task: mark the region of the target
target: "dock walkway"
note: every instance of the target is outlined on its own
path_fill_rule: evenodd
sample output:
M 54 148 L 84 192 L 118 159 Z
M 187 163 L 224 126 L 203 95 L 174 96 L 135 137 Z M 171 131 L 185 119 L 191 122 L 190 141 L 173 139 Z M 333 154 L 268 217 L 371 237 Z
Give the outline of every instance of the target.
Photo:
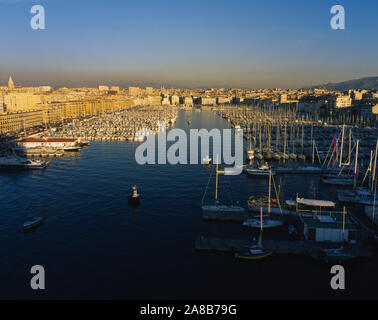
M 340 244 L 327 244 L 308 241 L 300 241 L 268 240 L 264 240 L 262 246 L 264 250 L 272 251 L 277 254 L 290 254 L 305 255 L 317 252 L 323 249 L 335 248 L 340 248 Z M 249 239 L 236 239 L 214 238 L 202 236 L 196 239 L 195 248 L 200 251 L 231 252 L 243 251 L 257 244 L 255 243 L 257 242 Z M 361 257 L 367 257 L 371 256 L 371 251 L 358 245 L 349 245 L 345 248 L 348 252 L 356 254 Z

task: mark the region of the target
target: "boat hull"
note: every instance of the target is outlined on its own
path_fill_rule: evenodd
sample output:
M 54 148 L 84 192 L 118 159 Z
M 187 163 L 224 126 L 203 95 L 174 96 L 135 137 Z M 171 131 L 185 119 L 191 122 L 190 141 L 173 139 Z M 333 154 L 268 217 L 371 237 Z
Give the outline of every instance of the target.
M 273 254 L 273 251 L 266 251 L 263 253 L 258 255 L 254 255 L 247 252 L 248 253 L 237 253 L 235 254 L 235 258 L 242 260 L 261 260 L 267 258 Z
M 226 206 L 218 205 L 220 206 L 212 205 L 214 206 L 208 205 L 210 206 L 202 206 L 202 210 L 206 212 L 244 212 L 245 210 L 245 209 L 240 207 L 234 206 Z

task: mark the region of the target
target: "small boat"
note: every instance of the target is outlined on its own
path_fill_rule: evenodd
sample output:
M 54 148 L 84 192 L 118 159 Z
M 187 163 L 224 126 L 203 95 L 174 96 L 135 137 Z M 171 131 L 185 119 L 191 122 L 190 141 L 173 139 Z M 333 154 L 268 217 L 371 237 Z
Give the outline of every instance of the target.
M 274 154 L 273 152 L 273 158 L 278 161 L 281 160 L 281 157 L 279 153 L 275 152 Z
M 25 231 L 31 230 L 36 228 L 42 224 L 43 224 L 44 220 L 44 218 L 42 217 L 33 217 L 29 219 L 22 225 Z
M 64 150 L 66 152 L 77 152 L 81 151 L 81 147 L 79 146 L 71 146 L 69 147 L 64 147 L 63 151 Z
M 90 141 L 86 140 L 82 140 L 81 142 L 81 139 L 78 143 L 81 145 L 79 146 L 90 146 L 90 144 L 91 146 Z
M 253 150 L 251 148 L 249 151 L 248 149 L 247 156 L 248 160 L 250 161 L 254 160 L 255 156 L 255 154 Z
M 321 179 L 322 183 L 329 185 L 333 185 L 347 187 L 353 187 L 355 182 L 354 181 L 353 177 L 349 178 L 335 177 L 325 178 Z
M 133 186 L 132 191 L 133 189 L 133 192 L 131 196 L 129 196 L 128 201 L 129 206 L 135 207 L 139 206 L 140 202 L 140 194 L 138 194 L 137 186 Z
M 374 194 L 368 189 L 362 187 L 351 190 L 339 190 L 338 193 L 338 198 L 339 202 L 344 203 L 348 203 L 357 205 L 374 206 L 378 205 L 378 199 L 374 197 Z
M 3 157 L 1 158 L 0 159 L 0 170 L 3 171 L 25 170 L 34 170 L 43 169 L 47 167 L 49 163 L 38 160 L 30 159 L 24 160 L 17 157 Z
M 256 246 L 249 249 L 248 251 L 244 252 L 236 252 L 235 254 L 235 258 L 245 260 L 260 260 L 268 257 L 272 255 L 274 251 L 264 250 Z
M 235 253 L 235 258 L 245 260 L 260 260 L 268 257 L 272 255 L 274 251 L 263 249 L 262 231 L 261 233 L 260 231 L 259 239 L 257 245 L 252 246 L 245 251 L 240 251 Z
M 210 165 L 212 162 L 212 158 L 208 157 L 210 156 L 208 155 L 203 159 L 202 163 L 205 165 Z
M 269 177 L 270 175 L 274 175 L 273 176 L 277 173 L 275 171 L 271 171 L 270 167 L 266 164 L 264 164 L 259 167 L 255 169 L 251 168 L 249 168 L 244 171 L 248 172 L 246 173 L 252 176 L 258 176 Z
M 357 255 L 354 254 L 346 251 L 345 250 L 344 248 L 339 248 L 337 249 L 326 249 L 312 253 L 311 256 L 313 259 L 320 260 L 327 263 L 332 262 L 337 262 L 339 263 L 353 260 L 357 258 Z
M 306 160 L 306 156 L 303 154 L 299 154 L 298 157 L 299 160 L 305 161 Z
M 261 161 L 262 159 L 263 161 L 264 157 L 261 153 L 257 152 L 255 155 L 256 158 Z

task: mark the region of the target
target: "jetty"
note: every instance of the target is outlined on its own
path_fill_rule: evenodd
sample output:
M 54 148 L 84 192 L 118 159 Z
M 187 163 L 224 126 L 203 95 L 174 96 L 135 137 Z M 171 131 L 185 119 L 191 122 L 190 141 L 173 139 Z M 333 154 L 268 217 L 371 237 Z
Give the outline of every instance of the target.
M 266 240 L 264 239 L 262 243 L 262 249 L 265 250 L 272 251 L 276 254 L 308 255 L 326 249 L 336 249 L 340 247 L 340 244 L 321 243 L 309 241 L 273 240 Z M 195 244 L 196 250 L 201 251 L 225 253 L 232 253 L 247 250 L 257 244 L 256 241 L 251 239 L 214 238 L 212 237 L 201 236 L 196 239 Z M 352 253 L 359 257 L 363 257 L 367 258 L 372 256 L 372 252 L 368 248 L 357 245 L 348 245 L 345 249 L 346 252 Z

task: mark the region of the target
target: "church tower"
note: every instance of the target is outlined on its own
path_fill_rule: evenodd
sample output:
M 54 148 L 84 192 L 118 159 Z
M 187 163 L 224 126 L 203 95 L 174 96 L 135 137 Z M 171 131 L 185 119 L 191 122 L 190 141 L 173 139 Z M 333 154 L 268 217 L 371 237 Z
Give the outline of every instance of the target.
M 14 83 L 11 76 L 9 77 L 8 86 L 9 89 L 14 89 L 15 87 Z

